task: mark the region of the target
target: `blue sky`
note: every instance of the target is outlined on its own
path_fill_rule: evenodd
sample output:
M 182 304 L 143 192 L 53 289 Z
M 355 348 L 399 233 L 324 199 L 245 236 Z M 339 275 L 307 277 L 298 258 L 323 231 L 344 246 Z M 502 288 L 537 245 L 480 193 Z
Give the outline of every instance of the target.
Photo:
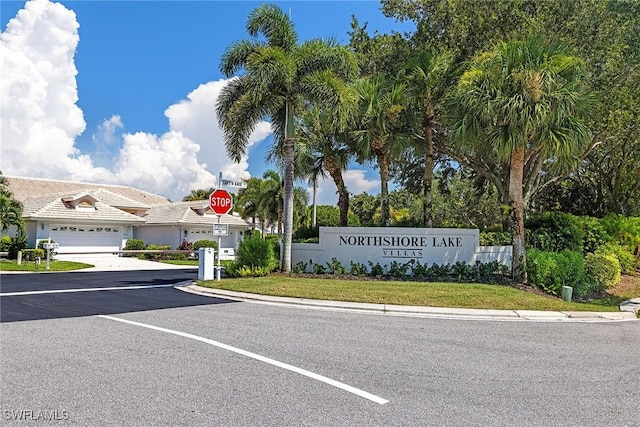
M 192 189 L 213 186 L 220 169 L 228 179 L 260 175 L 271 166 L 264 163 L 264 152 L 272 142 L 266 122 L 255 131 L 247 158 L 240 164 L 232 164 L 226 157 L 213 108 L 217 94 L 225 82 L 218 68 L 219 60 L 224 50 L 232 41 L 247 37 L 245 26 L 248 13 L 262 2 L 244 1 L 60 1 L 37 0 L 17 2 L 0 0 L 3 82 L 0 86 L 2 137 L 0 168 L 4 174 L 101 182 L 135 186 L 178 200 Z M 288 1 L 275 3 L 290 13 L 301 40 L 331 37 L 347 44 L 352 14 L 362 23 L 367 22 L 370 32 L 410 31 L 412 27 L 382 16 L 378 1 Z M 355 165 L 348 173 L 347 182 L 351 191 L 378 193 L 378 172 Z M 334 204 L 337 198 L 330 181 L 320 185 L 319 202 Z

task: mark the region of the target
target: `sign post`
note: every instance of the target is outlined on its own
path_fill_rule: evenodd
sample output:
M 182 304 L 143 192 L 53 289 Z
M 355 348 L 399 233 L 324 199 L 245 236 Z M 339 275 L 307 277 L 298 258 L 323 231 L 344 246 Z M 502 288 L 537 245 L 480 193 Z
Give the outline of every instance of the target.
M 210 206 L 211 210 L 218 216 L 218 223 L 214 224 L 213 233 L 214 235 L 218 235 L 218 260 L 216 270 L 216 280 L 220 282 L 221 270 L 221 262 L 220 258 L 221 248 L 221 236 L 228 234 L 227 224 L 221 224 L 221 216 L 230 212 L 233 207 L 233 199 L 230 193 L 224 189 L 218 188 L 212 192 L 209 198 Z M 219 178 L 219 186 L 222 180 Z

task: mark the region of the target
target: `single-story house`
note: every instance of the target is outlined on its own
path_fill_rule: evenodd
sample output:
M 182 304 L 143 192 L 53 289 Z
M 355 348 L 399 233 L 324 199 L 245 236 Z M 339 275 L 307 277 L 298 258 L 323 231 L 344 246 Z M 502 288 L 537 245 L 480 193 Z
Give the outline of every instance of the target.
M 5 176 L 7 188 L 23 206 L 23 216 L 27 230 L 29 247 L 35 247 L 39 241 L 51 239 L 59 245 L 58 253 L 101 252 L 116 251 L 125 247 L 127 239 L 138 238 L 149 244 L 168 245 L 175 250 L 183 241 L 192 242 L 203 239 L 214 240 L 213 226 L 219 222 L 228 226 L 228 235 L 221 238 L 221 258 L 233 258 L 245 231 L 251 227 L 250 223 L 236 215 L 216 215 L 210 210 L 208 200 L 193 202 L 174 203 L 164 197 L 131 187 L 33 178 Z

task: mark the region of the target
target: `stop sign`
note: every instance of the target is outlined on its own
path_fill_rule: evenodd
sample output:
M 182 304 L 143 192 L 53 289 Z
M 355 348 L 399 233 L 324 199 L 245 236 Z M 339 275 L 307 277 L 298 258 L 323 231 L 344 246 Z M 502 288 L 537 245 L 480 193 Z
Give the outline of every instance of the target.
M 210 203 L 210 207 L 215 213 L 219 215 L 226 214 L 232 210 L 233 204 L 233 200 L 231 194 L 227 190 L 221 189 L 217 189 L 213 191 L 209 198 Z

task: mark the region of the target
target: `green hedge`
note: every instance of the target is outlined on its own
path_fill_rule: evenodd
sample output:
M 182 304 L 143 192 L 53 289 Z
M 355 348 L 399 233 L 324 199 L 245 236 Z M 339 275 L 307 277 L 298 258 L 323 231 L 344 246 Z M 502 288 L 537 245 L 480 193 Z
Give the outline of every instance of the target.
M 145 245 L 143 241 L 139 239 L 128 239 L 125 245 L 124 250 L 143 250 Z
M 543 251 L 536 249 L 529 249 L 527 252 L 527 274 L 529 283 L 549 293 L 557 296 L 561 295 L 562 286 L 570 286 L 574 288 L 573 294 L 578 298 L 582 298 L 591 293 L 591 285 L 590 280 L 585 272 L 583 256 L 581 252 L 565 250 L 558 252 Z
M 617 257 L 613 254 L 595 253 L 593 254 L 588 254 L 585 258 L 585 269 L 594 282 L 596 291 L 600 291 L 614 286 L 620 282 L 621 276 L 621 268 Z
M 258 267 L 272 271 L 277 265 L 277 259 L 273 248 L 273 244 L 269 241 L 257 238 L 252 238 L 248 239 L 245 239 L 239 246 L 236 256 L 237 261 L 236 265 L 237 269 L 244 267 Z
M 197 251 L 198 249 L 203 248 L 213 248 L 216 250 L 218 249 L 218 245 L 216 241 L 210 240 L 202 239 L 204 240 L 200 240 L 193 242 L 192 248 Z

